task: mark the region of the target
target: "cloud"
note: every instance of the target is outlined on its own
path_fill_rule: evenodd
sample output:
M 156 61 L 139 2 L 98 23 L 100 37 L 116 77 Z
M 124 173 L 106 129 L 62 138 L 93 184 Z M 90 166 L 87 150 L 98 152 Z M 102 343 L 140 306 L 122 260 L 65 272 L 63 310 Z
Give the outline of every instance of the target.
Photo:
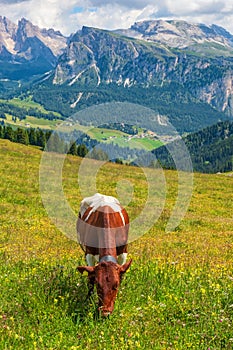
M 200 22 L 208 24 L 217 24 L 222 26 L 233 33 L 233 4 L 228 0 L 188 0 L 175 0 L 117 0 L 113 1 L 109 0 L 71 0 L 67 1 L 55 0 L 0 0 L 1 8 L 1 15 L 4 15 L 15 22 L 22 17 L 28 18 L 31 22 L 41 27 L 52 28 L 58 30 L 67 35 L 78 30 L 84 25 L 108 29 L 125 28 L 129 27 L 136 21 L 159 18 L 166 19 L 180 19 L 192 22 Z
M 1 14 L 16 22 L 20 18 L 24 17 L 31 21 L 32 23 L 41 27 L 52 28 L 63 31 L 65 34 L 69 34 L 71 30 L 69 20 L 69 16 L 71 12 L 77 1 L 73 0 L 69 0 L 69 2 L 64 1 L 52 0 L 34 0 L 12 1 L 4 2 L 0 0 L 1 6 Z
M 149 0 L 145 1 L 141 0 L 118 0 L 114 1 L 108 0 L 89 0 L 89 3 L 96 7 L 103 7 L 109 5 L 119 6 L 119 7 L 131 9 L 137 9 L 135 10 L 144 9 L 146 6 L 151 5 L 156 5 L 154 4 L 158 2 L 154 0 Z
M 28 0 L 0 0 L 0 4 L 6 4 L 11 5 L 12 4 L 21 3 L 26 1 L 30 1 Z

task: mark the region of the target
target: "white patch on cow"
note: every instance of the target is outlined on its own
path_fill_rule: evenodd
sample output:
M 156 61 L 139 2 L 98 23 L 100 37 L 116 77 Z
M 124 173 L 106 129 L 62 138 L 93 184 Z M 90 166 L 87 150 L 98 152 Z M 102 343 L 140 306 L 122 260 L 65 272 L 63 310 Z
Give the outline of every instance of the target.
M 123 224 L 124 227 L 125 225 L 125 220 L 123 215 L 121 211 L 120 214 Z
M 87 221 L 92 213 L 94 213 L 99 207 L 108 206 L 115 212 L 119 212 L 121 216 L 123 223 L 123 225 L 125 225 L 125 221 L 123 216 L 121 212 L 121 207 L 119 202 L 115 197 L 103 195 L 98 193 L 96 193 L 96 194 L 90 197 L 84 198 L 81 203 L 80 211 L 81 217 L 82 218 L 86 210 L 90 207 L 92 208 L 89 213 L 85 221 Z
M 124 265 L 126 263 L 127 257 L 127 253 L 123 253 L 119 255 L 117 259 L 119 265 Z

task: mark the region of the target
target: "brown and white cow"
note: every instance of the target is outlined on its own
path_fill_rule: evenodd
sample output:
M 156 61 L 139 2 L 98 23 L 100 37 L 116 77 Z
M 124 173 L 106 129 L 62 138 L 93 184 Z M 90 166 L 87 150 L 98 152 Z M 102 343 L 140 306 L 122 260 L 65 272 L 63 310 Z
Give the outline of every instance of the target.
M 86 198 L 81 202 L 79 217 L 77 223 L 77 230 L 79 242 L 84 249 L 87 263 L 88 266 L 80 266 L 77 268 L 82 274 L 85 270 L 88 274 L 89 282 L 89 296 L 93 291 L 95 284 L 96 286 L 99 302 L 98 309 L 102 316 L 107 316 L 113 312 L 115 301 L 122 276 L 129 267 L 132 261 L 126 262 L 127 254 L 127 242 L 129 226 L 129 219 L 126 210 L 122 207 L 117 199 L 113 197 L 102 195 L 97 192 L 94 196 Z

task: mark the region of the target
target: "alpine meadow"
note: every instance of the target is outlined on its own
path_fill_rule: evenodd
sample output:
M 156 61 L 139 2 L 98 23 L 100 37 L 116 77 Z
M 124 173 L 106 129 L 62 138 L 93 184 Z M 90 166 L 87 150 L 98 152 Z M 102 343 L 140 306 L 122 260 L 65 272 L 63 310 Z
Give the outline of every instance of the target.
M 1 11 L 25 17 L 14 23 L 12 19 L 0 15 L 0 288 L 0 350 L 233 350 L 233 34 L 216 24 L 189 23 L 177 16 L 172 19 L 155 19 L 155 14 L 122 29 L 121 19 L 127 15 L 127 22 L 131 17 L 125 10 L 132 5 L 138 13 L 141 2 L 88 1 L 81 7 L 82 1 L 67 1 L 1 0 Z M 112 22 L 119 12 L 113 10 L 109 17 L 104 18 L 100 3 L 104 3 L 104 10 L 122 8 L 118 29 L 103 29 L 77 24 L 76 31 L 66 36 L 57 28 L 65 21 L 70 25 L 81 16 L 88 15 L 93 19 L 102 17 L 100 23 Z M 196 15 L 200 4 L 208 15 L 218 9 L 218 18 L 232 11 L 229 5 L 223 7 L 224 1 L 204 0 L 195 3 Z M 90 224 L 94 230 L 98 250 L 91 250 L 86 241 L 86 227 Z M 88 198 L 110 198 L 115 196 L 112 206 L 89 203 Z M 170 15 L 169 4 L 176 6 L 178 2 L 156 1 L 159 11 Z M 30 21 L 37 17 L 37 23 L 56 23 L 56 28 L 41 28 Z M 85 223 L 82 234 L 77 235 L 76 223 L 78 218 Z M 185 6 L 178 4 L 179 11 L 192 11 L 192 1 Z M 106 307 L 106 294 L 115 304 L 114 310 Z M 102 242 L 115 242 L 112 250 L 100 246 Z M 97 214 L 91 215 L 100 208 L 106 209 L 100 221 Z M 152 10 L 152 2 L 148 1 L 143 17 Z M 121 230 L 119 236 L 111 234 L 111 229 Z M 96 232 L 96 227 L 106 233 L 101 236 Z M 128 228 L 130 240 L 126 248 Z M 87 248 L 85 254 L 80 245 Z
M 233 258 L 232 249 L 233 241 L 232 198 L 233 190 L 231 173 L 212 175 L 195 173 L 192 199 L 185 217 L 174 232 L 165 232 L 165 227 L 176 200 L 177 192 L 177 171 L 165 170 L 167 190 L 165 207 L 159 219 L 146 234 L 129 245 L 129 255 L 134 261 L 122 282 L 116 302 L 114 313 L 107 320 L 96 317 L 96 295 L 87 301 L 87 277 L 80 275 L 76 270 L 77 266 L 85 264 L 83 252 L 77 243 L 67 238 L 50 221 L 42 203 L 39 188 L 39 166 L 42 152 L 35 147 L 22 145 L 5 140 L 0 140 L 1 164 L 1 265 L 1 301 L 0 320 L 1 326 L 0 349 L 73 349 L 231 349 L 233 342 Z M 116 184 L 123 179 L 130 181 L 134 187 L 134 196 L 127 209 L 131 220 L 144 206 L 147 195 L 145 176 L 141 168 L 110 163 L 106 163 L 98 174 L 97 181 L 98 192 L 116 196 Z M 81 198 L 77 181 L 77 173 L 82 158 L 67 155 L 63 171 L 63 186 L 66 197 L 74 211 L 78 214 Z

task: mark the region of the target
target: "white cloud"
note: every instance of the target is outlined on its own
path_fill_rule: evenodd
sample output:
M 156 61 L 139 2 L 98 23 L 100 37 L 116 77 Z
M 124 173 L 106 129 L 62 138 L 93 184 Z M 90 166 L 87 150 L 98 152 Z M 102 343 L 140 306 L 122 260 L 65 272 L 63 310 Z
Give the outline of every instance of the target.
M 73 23 L 80 23 L 87 26 L 92 26 L 100 28 L 107 29 L 126 28 L 131 26 L 134 22 L 136 17 L 140 15 L 141 11 L 136 9 L 131 9 L 133 10 L 128 11 L 116 5 L 107 5 L 104 7 L 99 8 L 96 12 L 92 12 L 88 11 L 88 8 L 85 12 L 74 14 L 72 15 L 72 19 Z
M 110 1 L 112 0 L 71 0 L 67 1 L 55 0 L 0 0 L 1 10 L 1 15 L 4 15 L 15 22 L 22 17 L 29 19 L 32 23 L 43 27 L 56 29 L 67 35 L 78 30 L 84 25 L 108 29 L 125 28 L 129 27 L 136 21 L 147 19 L 161 18 L 168 19 L 181 19 L 193 22 L 200 22 L 208 24 L 217 24 L 222 26 L 233 33 L 233 4 L 228 0 L 191 0 L 188 2 L 185 0 L 123 0 Z
M 70 33 L 70 23 L 69 17 L 71 12 L 77 1 L 73 0 L 69 0 L 69 2 L 54 0 L 26 0 L 19 2 L 15 0 L 9 3 L 4 2 L 0 0 L 1 8 L 1 14 L 14 21 L 17 22 L 18 19 L 24 17 L 31 21 L 32 23 L 41 27 L 52 28 L 63 31 L 66 35 Z

